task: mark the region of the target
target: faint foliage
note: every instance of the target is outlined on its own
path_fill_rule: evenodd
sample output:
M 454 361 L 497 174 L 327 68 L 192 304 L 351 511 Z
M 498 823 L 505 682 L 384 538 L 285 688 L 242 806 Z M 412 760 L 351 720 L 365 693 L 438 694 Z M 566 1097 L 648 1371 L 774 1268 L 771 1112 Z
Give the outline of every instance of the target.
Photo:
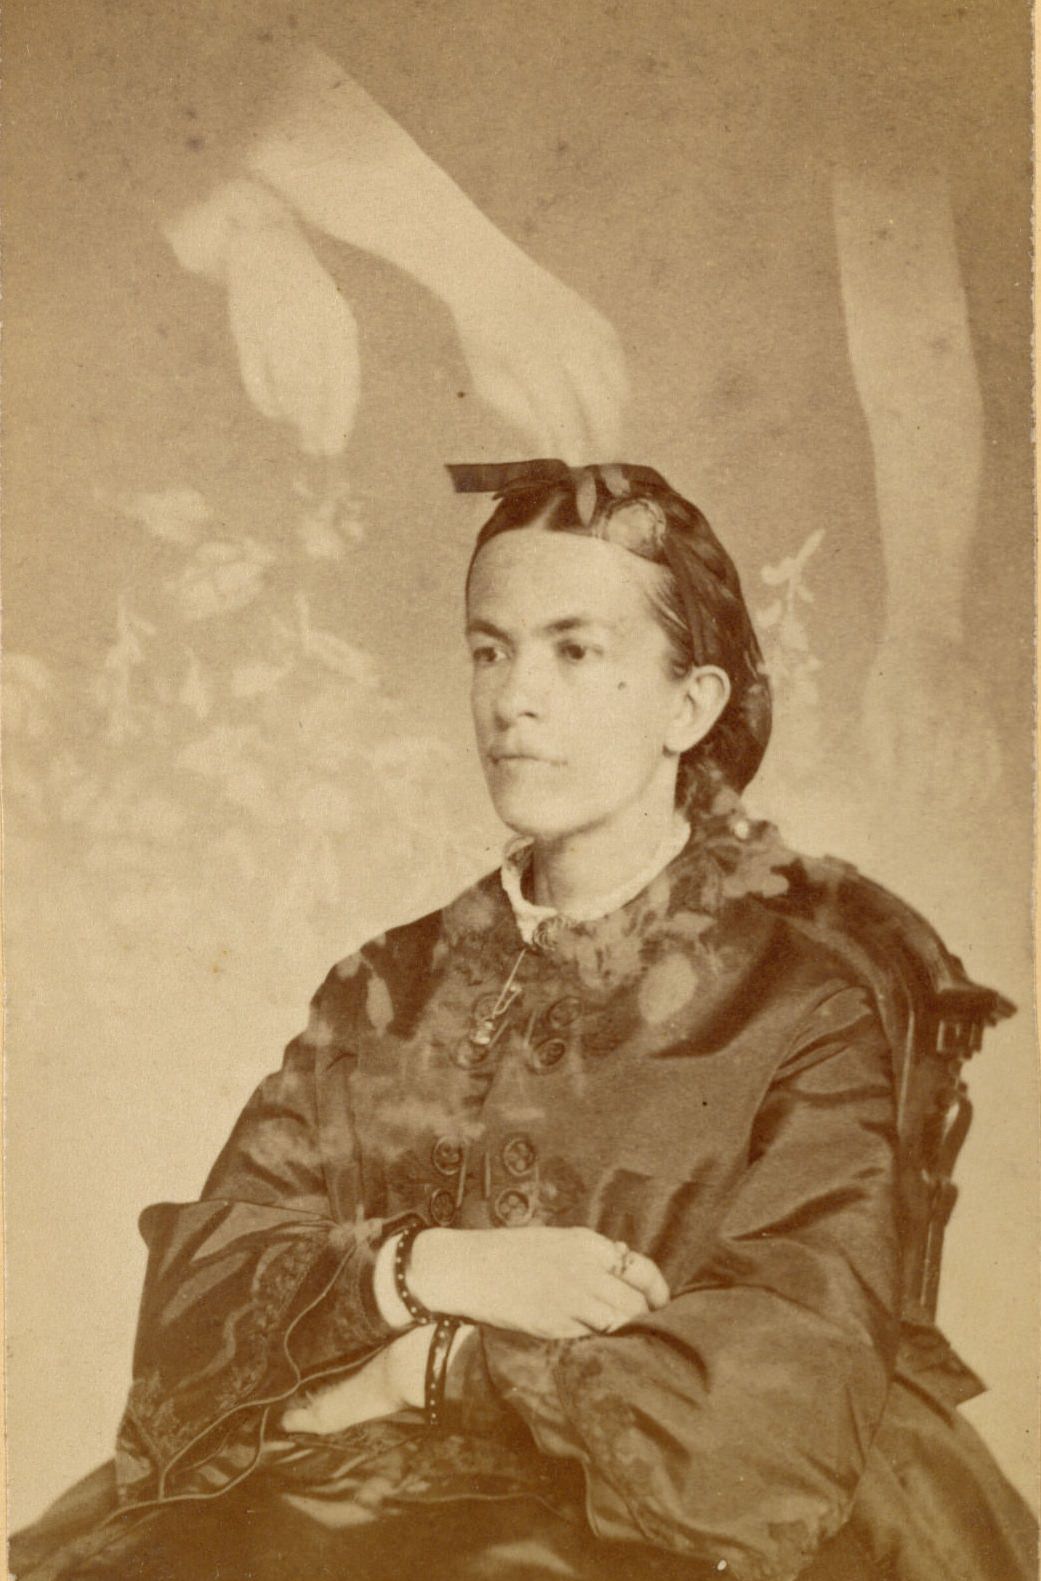
M 819 760 L 820 738 L 818 673 L 821 663 L 811 650 L 810 638 L 804 617 L 805 607 L 814 603 L 814 596 L 806 580 L 806 569 L 824 539 L 823 529 L 811 532 L 797 552 L 774 565 L 763 566 L 760 573 L 763 583 L 777 593 L 770 603 L 756 610 L 756 624 L 774 697 L 777 720 L 786 738 L 788 765 L 809 770 Z
M 194 621 L 227 614 L 245 607 L 260 595 L 265 573 L 276 557 L 272 552 L 252 538 L 245 536 L 236 540 L 211 540 L 198 544 L 189 562 L 167 585 L 178 605 L 184 619 Z
M 343 558 L 347 547 L 361 542 L 364 537 L 362 503 L 345 482 L 334 484 L 321 496 L 316 495 L 305 482 L 297 481 L 296 492 L 306 505 L 297 527 L 298 541 L 305 554 L 314 559 L 339 560 Z
M 203 496 L 195 488 L 181 488 L 152 493 L 144 492 L 120 498 L 117 503 L 123 514 L 138 523 L 154 536 L 171 544 L 187 547 L 195 543 L 201 536 L 212 514 Z
M 344 554 L 363 536 L 358 502 L 341 483 L 320 498 L 300 488 L 301 517 L 275 546 L 223 527 L 219 538 L 209 532 L 215 513 L 196 489 L 180 488 L 111 502 L 162 543 L 167 563 L 124 587 L 116 598 L 111 638 L 92 669 L 57 671 L 32 654 L 12 654 L 6 660 L 9 826 L 12 838 L 45 839 L 48 856 L 79 885 L 91 927 L 81 939 L 88 993 L 97 983 L 110 1001 L 122 971 L 130 994 L 143 957 L 189 951 L 193 960 L 247 957 L 260 947 L 273 970 L 280 960 L 319 960 L 356 945 L 388 921 L 438 903 L 469 876 L 466 850 L 451 832 L 460 794 L 457 764 L 444 741 L 414 726 L 402 704 L 387 695 L 376 655 L 319 616 L 323 593 L 329 606 L 330 553 L 315 553 L 321 534 L 332 534 Z
M 104 730 L 109 740 L 117 744 L 141 729 L 134 698 L 135 686 L 134 672 L 144 661 L 146 640 L 155 635 L 155 627 L 129 609 L 126 597 L 118 599 L 115 640 L 104 655 L 100 672 L 93 683 L 92 691 L 104 721 Z

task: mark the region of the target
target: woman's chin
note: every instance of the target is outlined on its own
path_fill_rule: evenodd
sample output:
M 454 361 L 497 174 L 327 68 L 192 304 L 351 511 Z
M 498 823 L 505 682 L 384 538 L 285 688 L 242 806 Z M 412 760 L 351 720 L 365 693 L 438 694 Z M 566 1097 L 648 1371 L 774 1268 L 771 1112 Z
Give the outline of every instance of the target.
M 497 815 L 516 834 L 541 841 L 559 838 L 582 826 L 583 821 L 574 809 L 566 809 L 529 795 L 499 793 L 492 796 Z

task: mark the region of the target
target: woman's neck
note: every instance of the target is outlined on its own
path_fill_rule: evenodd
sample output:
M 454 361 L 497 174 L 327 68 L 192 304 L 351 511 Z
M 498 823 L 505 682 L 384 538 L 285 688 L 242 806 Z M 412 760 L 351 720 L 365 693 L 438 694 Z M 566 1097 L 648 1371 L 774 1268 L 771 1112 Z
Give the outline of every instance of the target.
M 606 892 L 619 888 L 645 868 L 674 831 L 677 816 L 672 795 L 668 800 L 648 806 L 642 802 L 621 810 L 610 821 L 549 840 L 535 840 L 532 855 L 533 900 L 539 905 L 550 906 L 563 913 L 579 912 Z

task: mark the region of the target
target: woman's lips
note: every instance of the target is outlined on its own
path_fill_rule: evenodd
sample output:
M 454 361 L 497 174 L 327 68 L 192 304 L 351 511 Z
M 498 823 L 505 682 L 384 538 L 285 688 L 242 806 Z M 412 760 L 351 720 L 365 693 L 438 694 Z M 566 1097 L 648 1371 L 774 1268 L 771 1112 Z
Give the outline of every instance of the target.
M 509 753 L 492 753 L 492 760 L 497 766 L 525 764 L 547 766 L 560 766 L 560 760 L 549 758 L 539 754 L 516 752 Z

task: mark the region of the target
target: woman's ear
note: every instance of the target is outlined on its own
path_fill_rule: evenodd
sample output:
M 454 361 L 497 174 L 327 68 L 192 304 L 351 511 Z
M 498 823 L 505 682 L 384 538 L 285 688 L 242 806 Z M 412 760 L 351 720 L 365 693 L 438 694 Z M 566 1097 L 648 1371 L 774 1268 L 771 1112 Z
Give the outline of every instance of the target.
M 682 682 L 675 713 L 669 727 L 664 745 L 666 751 L 680 756 L 706 737 L 721 716 L 730 698 L 731 686 L 730 679 L 726 672 L 717 666 L 706 665 L 692 667 Z

